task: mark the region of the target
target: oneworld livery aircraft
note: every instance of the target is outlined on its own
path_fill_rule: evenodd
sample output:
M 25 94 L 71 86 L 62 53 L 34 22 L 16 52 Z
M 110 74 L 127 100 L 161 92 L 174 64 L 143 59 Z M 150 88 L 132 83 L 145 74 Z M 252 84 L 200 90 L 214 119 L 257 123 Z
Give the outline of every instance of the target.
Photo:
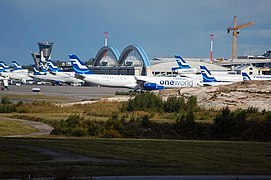
M 202 77 L 202 84 L 205 86 L 215 86 L 222 85 L 231 84 L 235 82 L 239 82 L 242 81 L 242 77 L 239 75 L 222 74 L 218 74 L 214 75 L 208 70 L 206 66 L 200 66 Z
M 131 75 L 109 75 L 95 74 L 89 69 L 87 67 L 76 55 L 70 54 L 69 57 L 72 65 L 77 77 L 89 83 L 91 83 L 102 86 L 111 87 L 118 87 L 135 89 L 135 88 L 137 85 L 135 77 Z
M 248 75 L 246 72 L 242 72 L 243 81 L 258 80 L 271 80 L 271 75 Z
M 199 71 L 198 70 L 197 68 L 191 68 L 191 66 L 180 56 L 175 56 L 175 59 L 177 63 L 180 66 L 178 67 L 174 67 L 173 66 L 172 71 L 180 74 L 195 74 Z

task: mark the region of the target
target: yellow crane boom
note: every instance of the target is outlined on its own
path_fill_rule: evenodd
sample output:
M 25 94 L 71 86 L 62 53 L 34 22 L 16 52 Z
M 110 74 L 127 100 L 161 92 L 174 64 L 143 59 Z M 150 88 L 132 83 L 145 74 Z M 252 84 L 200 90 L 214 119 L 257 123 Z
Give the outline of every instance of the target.
M 232 45 L 232 60 L 236 59 L 237 55 L 237 36 L 239 33 L 239 29 L 256 24 L 253 22 L 249 22 L 244 24 L 238 25 L 237 24 L 236 16 L 234 16 L 234 26 L 232 27 L 227 28 L 228 35 L 229 34 L 231 30 L 233 32 Z

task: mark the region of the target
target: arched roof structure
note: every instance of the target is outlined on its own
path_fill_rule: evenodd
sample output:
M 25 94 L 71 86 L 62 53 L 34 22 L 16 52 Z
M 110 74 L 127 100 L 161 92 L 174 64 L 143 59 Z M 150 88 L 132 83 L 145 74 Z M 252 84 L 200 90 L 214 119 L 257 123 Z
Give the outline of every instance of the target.
M 119 51 L 115 48 L 111 46 L 105 46 L 101 48 L 97 54 L 94 61 L 94 66 L 98 66 L 100 61 L 104 56 L 105 53 L 107 52 L 111 52 L 114 57 L 113 60 L 114 60 L 116 65 L 118 64 L 118 62 L 120 55 Z
M 137 45 L 129 45 L 122 51 L 121 56 L 117 49 L 111 46 L 105 46 L 100 49 L 95 58 L 93 66 L 99 66 L 99 64 L 100 60 L 104 57 L 105 53 L 109 52 L 114 56 L 113 59 L 115 62 L 115 64 L 120 66 L 123 65 L 124 62 L 128 56 L 131 51 L 135 51 L 137 52 L 139 56 L 139 60 L 143 61 L 144 66 L 146 67 L 150 67 L 151 65 L 151 64 L 147 55 L 143 48 Z
M 135 51 L 139 54 L 141 60 L 142 60 L 145 67 L 150 67 L 151 65 L 151 64 L 148 57 L 146 53 L 143 49 L 143 48 L 137 45 L 131 45 L 129 46 L 128 46 L 124 49 L 119 58 L 118 63 L 120 65 L 122 65 L 129 54 L 130 52 L 134 50 Z

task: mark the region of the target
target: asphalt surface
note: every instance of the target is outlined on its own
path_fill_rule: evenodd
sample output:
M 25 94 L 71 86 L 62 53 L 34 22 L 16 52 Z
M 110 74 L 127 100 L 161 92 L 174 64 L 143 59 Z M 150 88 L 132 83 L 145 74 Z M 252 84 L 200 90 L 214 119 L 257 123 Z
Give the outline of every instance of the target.
M 18 86 L 14 85 L 10 85 L 9 90 L 5 91 L 0 91 L 0 95 L 36 95 L 38 94 L 46 96 L 55 96 L 65 98 L 69 102 L 88 100 L 97 99 L 105 97 L 110 97 L 115 95 L 116 91 L 126 92 L 130 91 L 129 89 L 121 88 L 100 87 L 88 86 L 75 87 L 71 86 L 63 86 L 41 85 L 24 85 Z M 34 92 L 33 93 L 32 88 L 40 88 L 40 92 Z M 25 99 L 26 101 L 30 101 L 32 99 Z
M 25 120 L 20 119 L 8 118 L 1 117 L 0 119 L 3 120 L 13 121 L 17 121 L 22 122 L 22 123 L 32 127 L 33 128 L 37 129 L 38 131 L 39 132 L 35 132 L 30 134 L 19 135 L 15 135 L 5 136 L 8 137 L 34 137 L 46 135 L 49 135 L 53 129 L 54 128 L 44 123 L 40 122 Z

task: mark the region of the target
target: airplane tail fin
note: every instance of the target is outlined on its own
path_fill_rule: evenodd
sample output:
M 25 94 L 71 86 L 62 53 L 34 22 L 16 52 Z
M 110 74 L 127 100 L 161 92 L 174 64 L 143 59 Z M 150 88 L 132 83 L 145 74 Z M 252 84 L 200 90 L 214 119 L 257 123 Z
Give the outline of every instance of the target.
M 0 68 L 1 66 L 4 70 L 5 71 L 10 71 L 10 70 L 9 66 L 4 63 L 6 62 L 0 61 Z
M 47 71 L 47 70 L 43 63 L 40 62 L 40 66 L 41 72 L 46 73 Z
M 4 68 L 0 66 L 0 73 L 3 72 L 4 72 Z
M 175 59 L 177 63 L 179 66 L 179 68 L 184 69 L 188 69 L 192 67 L 180 56 L 175 56 Z
M 245 72 L 242 72 L 243 81 L 250 81 L 251 79 L 249 75 Z
M 52 62 L 54 61 L 48 60 L 47 61 L 47 66 L 48 66 L 50 71 L 53 72 L 61 72 L 62 70 L 57 66 Z
M 74 70 L 77 74 L 93 74 L 88 68 L 76 55 L 72 54 L 69 55 L 69 56 L 72 66 Z
M 12 61 L 12 65 L 13 64 L 15 70 L 22 70 L 23 69 L 22 66 L 19 65 L 16 61 Z
M 40 71 L 37 70 L 36 66 L 33 65 L 32 68 L 33 66 L 34 75 L 41 75 Z
M 206 66 L 200 66 L 202 76 L 203 80 L 203 82 L 217 82 L 217 80 L 215 78 L 207 68 Z

